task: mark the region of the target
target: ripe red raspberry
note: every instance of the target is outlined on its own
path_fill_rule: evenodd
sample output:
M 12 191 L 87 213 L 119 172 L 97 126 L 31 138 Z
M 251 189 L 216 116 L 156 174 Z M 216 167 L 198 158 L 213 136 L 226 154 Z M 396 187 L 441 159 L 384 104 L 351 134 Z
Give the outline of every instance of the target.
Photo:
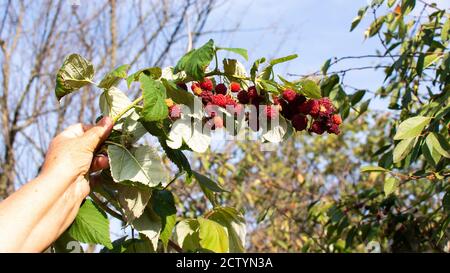
M 207 78 L 203 78 L 205 79 L 201 82 L 200 81 L 200 86 L 203 90 L 212 91 L 214 87 L 212 82 L 211 79 Z
M 248 95 L 249 99 L 253 99 L 258 97 L 258 93 L 256 87 L 254 86 L 252 86 L 248 88 Z
M 221 94 L 226 95 L 227 91 L 227 88 L 225 84 L 222 83 L 218 84 L 215 88 L 216 94 Z
M 221 94 L 215 94 L 217 95 L 213 95 L 211 99 L 211 103 L 218 106 L 223 107 L 225 107 L 227 102 L 227 99 L 225 95 Z
M 180 118 L 181 116 L 181 109 L 178 104 L 177 106 L 176 104 L 169 107 L 169 115 L 172 120 L 175 120 Z
M 326 128 L 325 129 L 325 124 L 323 124 L 323 122 L 317 120 L 315 121 L 314 121 L 309 130 L 309 132 L 315 133 L 321 135 L 325 132 Z
M 250 100 L 249 96 L 248 95 L 247 91 L 243 90 L 242 90 L 238 93 L 237 97 L 240 103 L 243 104 L 248 104 Z
M 216 115 L 213 119 L 213 121 L 215 129 L 222 128 L 224 127 L 223 120 L 221 117 L 217 116 Z
M 322 117 L 327 117 L 333 113 L 334 111 L 335 113 L 335 109 L 330 99 L 328 98 L 322 98 L 318 100 L 319 104 L 319 110 L 318 115 Z
M 328 133 L 330 134 L 334 134 L 339 135 L 340 133 L 339 125 L 335 124 L 331 124 L 331 125 L 327 130 Z
M 307 108 L 308 106 L 309 113 L 312 117 L 317 118 L 319 115 L 320 109 L 320 105 L 319 101 L 315 99 L 312 99 L 307 102 L 308 104 Z
M 227 105 L 230 105 L 235 106 L 236 104 L 232 97 L 223 95 L 222 94 L 212 95 L 212 99 L 211 103 L 218 106 L 225 108 L 226 108 Z
M 227 105 L 229 105 L 236 106 L 237 104 L 237 103 L 229 94 L 227 97 L 226 95 L 227 101 Z
M 291 120 L 292 116 L 293 118 L 293 113 L 290 108 L 288 102 L 284 100 L 280 100 L 281 112 L 281 113 L 286 119 Z
M 306 115 L 310 113 L 310 109 L 311 103 L 308 101 L 301 103 L 298 107 L 297 109 L 299 113 Z
M 331 118 L 333 123 L 337 125 L 343 124 L 342 123 L 342 119 L 340 115 L 338 114 L 334 114 Z
M 177 86 L 182 89 L 186 91 L 187 91 L 187 85 L 184 83 L 177 83 Z
M 191 89 L 195 95 L 199 96 L 203 91 L 202 88 L 201 88 L 199 83 L 195 82 L 193 83 L 192 84 Z
M 306 129 L 308 122 L 308 120 L 306 116 L 301 114 L 296 114 L 296 115 L 292 117 L 292 126 L 298 131 L 302 131 Z
M 276 106 L 269 105 L 265 105 L 263 109 L 264 113 L 267 117 L 268 119 L 272 120 L 278 117 L 279 110 L 278 109 Z
M 287 102 L 294 102 L 295 98 L 296 98 L 297 94 L 294 90 L 288 89 L 287 89 L 283 91 L 282 96 Z
M 230 84 L 230 88 L 231 92 L 234 92 L 235 93 L 240 91 L 241 89 L 241 87 L 239 83 L 235 82 L 231 82 Z
M 212 97 L 215 95 L 210 91 L 203 91 L 200 95 L 200 96 L 202 99 L 203 104 L 206 105 L 207 105 L 207 104 L 212 102 Z

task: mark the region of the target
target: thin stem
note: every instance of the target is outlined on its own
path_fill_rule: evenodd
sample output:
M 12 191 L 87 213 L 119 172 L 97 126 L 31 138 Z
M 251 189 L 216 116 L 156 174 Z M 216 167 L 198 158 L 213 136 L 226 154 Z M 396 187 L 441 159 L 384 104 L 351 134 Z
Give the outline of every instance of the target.
M 183 253 L 183 251 L 181 247 L 177 244 L 171 240 L 169 240 L 168 243 L 169 246 L 179 253 Z
M 178 173 L 177 173 L 173 179 L 162 189 L 165 190 L 173 183 L 181 176 L 186 172 L 183 171 Z
M 96 204 L 99 206 L 106 212 L 112 216 L 116 218 L 121 221 L 123 221 L 123 219 L 122 215 L 121 215 L 110 208 L 105 204 L 93 193 L 89 195 L 91 197 L 95 204 Z
M 125 114 L 130 110 L 136 106 L 137 104 L 143 100 L 143 96 L 140 96 L 140 97 L 133 101 L 133 102 L 120 112 L 114 117 L 113 118 L 113 123 L 115 123 Z

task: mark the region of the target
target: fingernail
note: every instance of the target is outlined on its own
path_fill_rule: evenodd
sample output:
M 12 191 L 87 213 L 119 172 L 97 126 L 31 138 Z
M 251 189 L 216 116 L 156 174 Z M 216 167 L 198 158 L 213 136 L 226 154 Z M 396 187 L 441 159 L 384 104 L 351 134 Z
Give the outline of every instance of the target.
M 110 117 L 106 116 L 107 117 L 103 117 L 99 122 L 98 125 L 102 126 L 103 127 L 108 127 L 112 125 L 112 119 Z

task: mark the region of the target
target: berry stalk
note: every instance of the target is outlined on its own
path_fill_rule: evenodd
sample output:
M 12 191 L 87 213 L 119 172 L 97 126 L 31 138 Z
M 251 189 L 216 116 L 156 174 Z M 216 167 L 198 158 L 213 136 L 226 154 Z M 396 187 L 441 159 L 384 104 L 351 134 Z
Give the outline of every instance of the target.
M 129 105 L 114 117 L 112 118 L 113 120 L 113 124 L 114 124 L 125 114 L 130 110 L 136 106 L 137 106 L 137 104 L 143 100 L 143 96 L 141 96 L 135 100 Z

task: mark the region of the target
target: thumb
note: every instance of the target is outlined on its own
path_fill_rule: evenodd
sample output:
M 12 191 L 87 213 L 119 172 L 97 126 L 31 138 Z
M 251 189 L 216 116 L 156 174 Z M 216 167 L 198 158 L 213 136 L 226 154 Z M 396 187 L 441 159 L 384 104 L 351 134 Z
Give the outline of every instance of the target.
M 112 119 L 108 117 L 104 117 L 98 122 L 96 126 L 93 127 L 86 131 L 82 137 L 82 140 L 85 146 L 89 151 L 94 152 L 99 145 L 104 141 L 105 141 L 111 132 L 113 127 L 113 123 Z

